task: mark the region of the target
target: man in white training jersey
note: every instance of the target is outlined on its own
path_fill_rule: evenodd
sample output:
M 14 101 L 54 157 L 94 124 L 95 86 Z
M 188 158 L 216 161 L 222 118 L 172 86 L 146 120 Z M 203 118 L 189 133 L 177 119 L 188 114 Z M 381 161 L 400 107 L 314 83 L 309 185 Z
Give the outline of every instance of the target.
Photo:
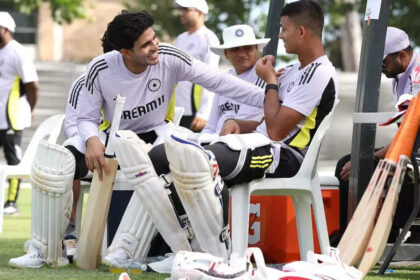
M 31 112 L 35 107 L 38 97 L 38 78 L 35 67 L 31 58 L 20 43 L 13 39 L 13 35 L 15 31 L 16 25 L 11 15 L 7 12 L 0 12 L 0 117 L 0 147 L 3 147 L 5 157 L 8 165 L 15 165 L 19 164 L 22 156 L 21 143 L 23 129 L 31 125 Z M 4 206 L 4 214 L 9 215 L 15 215 L 19 214 L 17 202 L 19 192 L 20 180 L 15 178 L 9 179 L 9 186 L 7 200 Z
M 208 11 L 208 6 L 206 0 L 176 0 L 173 5 L 179 10 L 181 22 L 187 30 L 178 36 L 174 45 L 196 59 L 208 64 L 212 67 L 217 68 L 219 63 L 219 56 L 210 51 L 210 47 L 219 45 L 219 41 L 216 35 L 205 26 L 205 18 Z M 209 117 L 213 102 L 214 94 L 206 89 L 197 84 L 192 83 L 189 81 L 180 81 L 175 88 L 175 106 L 180 107 L 184 107 L 185 109 L 180 125 L 188 128 L 196 132 L 201 131 L 206 124 Z
M 265 89 L 265 82 L 257 76 L 255 70 L 258 58 L 258 50 L 263 48 L 270 40 L 269 38 L 260 39 L 256 39 L 253 29 L 247 25 L 234 25 L 223 30 L 223 40 L 224 44 L 217 46 L 211 47 L 212 51 L 220 55 L 224 55 L 229 61 L 233 67 L 227 73 Z M 214 133 L 219 134 L 225 121 L 229 119 L 240 119 L 254 121 L 259 123 L 263 118 L 263 109 L 243 104 L 232 99 L 217 95 L 215 95 L 209 120 L 202 133 Z

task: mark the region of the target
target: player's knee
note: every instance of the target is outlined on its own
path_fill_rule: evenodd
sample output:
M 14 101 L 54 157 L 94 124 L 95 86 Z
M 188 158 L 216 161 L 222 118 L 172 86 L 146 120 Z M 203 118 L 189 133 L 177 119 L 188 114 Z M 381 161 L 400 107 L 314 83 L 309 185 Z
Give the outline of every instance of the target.
M 72 145 L 68 145 L 64 147 L 69 150 L 73 155 L 75 159 L 76 166 L 75 167 L 75 171 L 74 180 L 78 180 L 86 176 L 89 170 L 88 170 L 85 159 L 85 155 L 83 154 L 79 151 L 73 146 Z

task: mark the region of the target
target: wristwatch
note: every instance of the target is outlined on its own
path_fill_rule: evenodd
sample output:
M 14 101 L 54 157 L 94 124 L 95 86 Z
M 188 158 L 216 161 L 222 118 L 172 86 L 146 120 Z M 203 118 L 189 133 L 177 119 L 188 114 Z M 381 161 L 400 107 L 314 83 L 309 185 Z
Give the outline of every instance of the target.
M 267 84 L 265 88 L 265 94 L 267 94 L 268 90 L 273 89 L 277 91 L 279 90 L 277 89 L 279 89 L 277 84 Z

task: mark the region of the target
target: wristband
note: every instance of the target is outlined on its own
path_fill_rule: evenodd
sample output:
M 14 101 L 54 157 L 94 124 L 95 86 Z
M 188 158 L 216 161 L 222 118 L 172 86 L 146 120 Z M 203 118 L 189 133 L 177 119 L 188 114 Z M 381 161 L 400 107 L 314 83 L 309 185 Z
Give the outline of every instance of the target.
M 277 84 L 267 84 L 265 88 L 265 95 L 267 94 L 268 90 L 273 89 L 277 91 L 278 91 L 279 88 Z
M 224 122 L 225 124 L 228 120 L 232 120 L 236 122 L 236 119 L 232 117 L 227 118 Z

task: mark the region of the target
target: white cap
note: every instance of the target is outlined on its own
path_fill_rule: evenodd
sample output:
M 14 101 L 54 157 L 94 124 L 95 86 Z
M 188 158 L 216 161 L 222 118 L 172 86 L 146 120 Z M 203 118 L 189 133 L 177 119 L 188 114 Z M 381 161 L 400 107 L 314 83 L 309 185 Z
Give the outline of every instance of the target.
M 206 14 L 208 13 L 208 5 L 206 1 L 207 0 L 175 0 L 174 6 L 176 7 L 193 8 L 194 8 Z
M 403 30 L 393 27 L 388 27 L 387 30 L 385 44 L 383 59 L 388 55 L 392 53 L 398 52 L 408 47 L 410 44 L 409 38 L 407 34 Z
M 224 44 L 216 46 L 210 48 L 213 52 L 220 55 L 224 55 L 224 50 L 237 47 L 249 45 L 258 45 L 259 48 L 266 46 L 270 40 L 270 38 L 256 39 L 254 31 L 249 25 L 235 25 L 224 29 L 223 34 L 223 40 Z
M 16 26 L 15 22 L 11 16 L 8 12 L 0 12 L 0 26 L 6 28 L 13 33 L 15 32 L 15 28 Z

